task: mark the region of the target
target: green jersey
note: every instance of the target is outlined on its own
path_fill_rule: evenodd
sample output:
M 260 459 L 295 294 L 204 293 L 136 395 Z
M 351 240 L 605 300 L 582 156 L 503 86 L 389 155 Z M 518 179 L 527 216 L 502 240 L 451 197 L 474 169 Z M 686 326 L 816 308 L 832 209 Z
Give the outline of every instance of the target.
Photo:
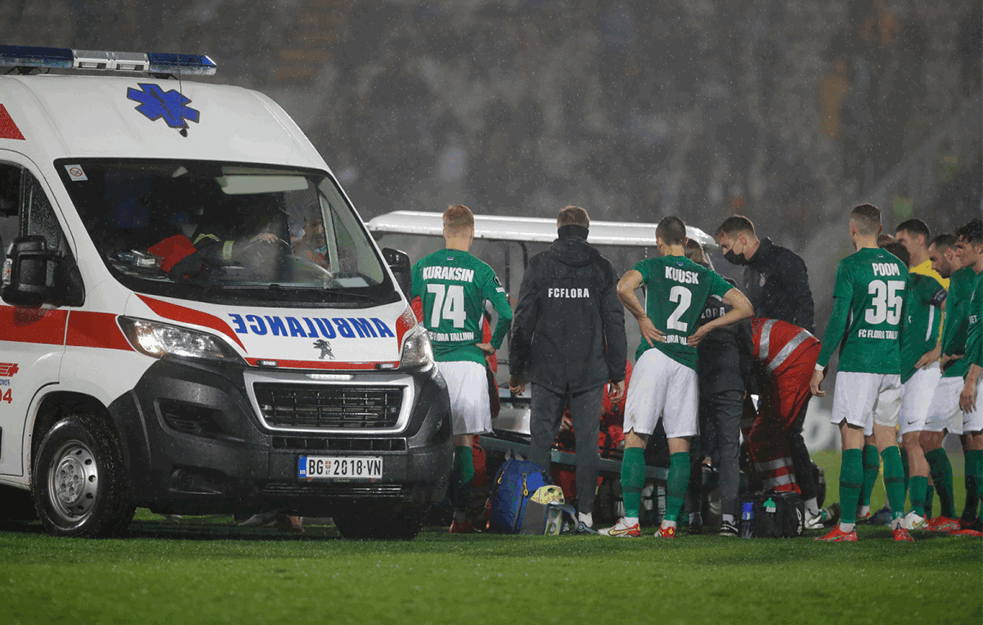
M 658 330 L 665 334 L 666 342 L 654 342 L 654 346 L 674 360 L 693 369 L 697 369 L 697 348 L 687 344 L 686 340 L 697 328 L 708 299 L 713 295 L 723 296 L 734 287 L 718 274 L 682 256 L 664 256 L 642 260 L 632 268 L 641 274 L 647 291 L 646 314 Z M 651 347 L 643 337 L 636 353 L 636 359 Z
M 983 368 L 983 272 L 976 275 L 975 289 L 968 307 L 967 326 L 967 335 L 965 355 L 964 359 L 968 361 L 965 366 L 968 372 L 969 365 L 975 364 Z M 977 401 L 983 401 L 983 398 L 977 398 Z
M 946 288 L 933 276 L 910 272 L 909 277 L 909 291 L 906 309 L 906 322 L 901 332 L 901 374 L 902 382 L 906 382 L 916 371 L 915 365 L 922 356 L 936 347 L 938 343 L 941 320 L 941 307 L 946 298 Z
M 499 316 L 490 343 L 497 351 L 511 326 L 512 312 L 504 290 L 491 267 L 466 251 L 443 249 L 422 258 L 414 265 L 412 275 L 412 299 L 421 298 L 423 323 L 428 331 L 436 361 L 472 361 L 484 365 L 486 354 L 475 345 L 482 342 L 482 322 L 486 302 L 490 302 Z
M 969 307 L 976 283 L 977 277 L 972 267 L 964 267 L 951 275 L 949 293 L 946 305 L 946 318 L 942 341 L 942 353 L 948 355 L 960 355 L 965 353 L 968 327 Z M 969 369 L 969 361 L 965 358 L 961 358 L 951 362 L 943 371 L 943 377 L 963 377 Z
M 826 367 L 836 347 L 840 348 L 839 371 L 858 372 L 882 374 L 901 374 L 900 334 L 904 318 L 909 279 L 907 267 L 893 254 L 878 248 L 862 248 L 855 253 L 841 260 L 837 269 L 833 307 L 823 340 L 817 365 Z

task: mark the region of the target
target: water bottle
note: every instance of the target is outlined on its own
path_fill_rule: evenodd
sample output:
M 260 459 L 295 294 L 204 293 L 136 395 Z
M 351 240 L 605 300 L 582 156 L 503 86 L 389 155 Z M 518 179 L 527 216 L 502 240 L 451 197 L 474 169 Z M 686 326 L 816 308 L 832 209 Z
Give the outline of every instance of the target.
M 740 538 L 753 538 L 753 528 L 752 528 L 754 513 L 754 502 L 743 502 L 742 507 L 740 526 Z

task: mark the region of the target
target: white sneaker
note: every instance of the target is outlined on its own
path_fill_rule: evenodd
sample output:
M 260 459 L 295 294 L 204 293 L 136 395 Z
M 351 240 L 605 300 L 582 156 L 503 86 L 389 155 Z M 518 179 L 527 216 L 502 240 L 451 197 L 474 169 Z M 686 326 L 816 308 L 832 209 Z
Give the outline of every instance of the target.
M 641 536 L 640 527 L 638 523 L 629 524 L 623 516 L 614 526 L 597 531 L 600 535 L 614 537 L 620 537 L 624 538 L 633 537 L 637 538 Z
M 902 527 L 907 530 L 919 530 L 927 528 L 927 520 L 913 511 L 910 511 L 902 520 Z
M 804 530 L 815 530 L 824 529 L 824 519 L 822 514 L 811 515 L 807 511 L 804 523 Z

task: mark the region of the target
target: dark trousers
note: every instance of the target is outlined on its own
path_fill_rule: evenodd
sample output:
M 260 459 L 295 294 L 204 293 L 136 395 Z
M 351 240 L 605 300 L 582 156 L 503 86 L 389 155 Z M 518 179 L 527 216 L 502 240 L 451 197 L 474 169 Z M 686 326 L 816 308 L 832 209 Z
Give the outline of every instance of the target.
M 711 440 L 703 439 L 704 448 L 701 455 L 709 455 L 713 460 L 718 472 L 718 484 L 721 500 L 721 513 L 732 515 L 736 518 L 738 513 L 739 482 L 740 426 L 743 410 L 744 393 L 737 390 L 730 390 L 717 393 L 707 393 L 700 398 L 700 416 L 701 426 L 713 433 Z
M 598 439 L 603 386 L 576 393 L 557 393 L 541 385 L 531 384 L 531 414 L 530 419 L 531 445 L 530 460 L 548 472 L 550 468 L 550 453 L 560 427 L 564 409 L 569 407 L 576 438 L 576 474 L 577 510 L 583 513 L 591 513 L 593 509 L 599 458 Z

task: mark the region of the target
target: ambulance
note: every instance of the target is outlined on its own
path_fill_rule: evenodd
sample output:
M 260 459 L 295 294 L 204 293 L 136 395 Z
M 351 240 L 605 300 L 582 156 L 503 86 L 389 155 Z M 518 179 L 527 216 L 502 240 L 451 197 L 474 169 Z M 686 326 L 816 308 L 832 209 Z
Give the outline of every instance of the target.
M 0 249 L 4 254 L 0 297 L 0 518 L 17 513 L 27 490 L 44 529 L 55 535 L 95 537 L 123 533 L 138 506 L 166 514 L 252 513 L 274 511 L 333 517 L 344 537 L 413 537 L 429 505 L 444 496 L 452 453 L 446 388 L 434 365 L 431 347 L 404 296 L 410 268 L 406 254 L 377 246 L 328 166 L 292 119 L 271 99 L 256 91 L 198 81 L 217 70 L 208 56 L 0 46 Z

